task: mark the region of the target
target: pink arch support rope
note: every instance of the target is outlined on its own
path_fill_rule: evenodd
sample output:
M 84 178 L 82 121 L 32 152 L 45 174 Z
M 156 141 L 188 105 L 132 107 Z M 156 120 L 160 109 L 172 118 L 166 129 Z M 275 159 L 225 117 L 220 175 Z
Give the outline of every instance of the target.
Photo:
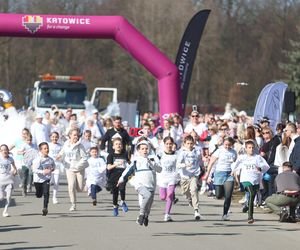
M 122 16 L 75 16 L 53 15 L 21 14 L 0 14 L 0 36 L 40 38 L 64 38 L 113 39 L 118 43 L 126 50 L 154 76 L 158 81 L 158 89 L 160 109 L 161 118 L 164 114 L 177 113 L 182 114 L 179 78 L 178 68 L 145 37 Z

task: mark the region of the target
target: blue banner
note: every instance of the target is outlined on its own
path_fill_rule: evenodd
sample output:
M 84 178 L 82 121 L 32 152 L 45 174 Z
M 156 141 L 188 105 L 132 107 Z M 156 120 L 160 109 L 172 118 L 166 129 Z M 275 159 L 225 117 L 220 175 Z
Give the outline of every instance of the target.
M 259 122 L 263 117 L 267 117 L 268 118 L 270 122 L 270 126 L 274 132 L 276 127 L 277 123 L 281 122 L 281 118 L 283 106 L 284 102 L 285 92 L 288 86 L 286 83 L 282 82 L 279 82 L 275 83 L 271 83 L 265 86 L 261 92 L 258 98 L 255 109 L 254 116 L 254 123 L 259 123 Z

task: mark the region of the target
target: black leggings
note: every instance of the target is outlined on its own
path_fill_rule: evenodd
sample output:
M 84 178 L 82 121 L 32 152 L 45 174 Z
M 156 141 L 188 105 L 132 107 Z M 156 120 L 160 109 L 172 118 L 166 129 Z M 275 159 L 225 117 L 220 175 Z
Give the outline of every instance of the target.
M 226 215 L 228 213 L 231 203 L 232 195 L 234 187 L 234 182 L 232 181 L 227 181 L 222 185 L 215 185 L 216 198 L 219 199 L 223 198 L 224 196 L 223 214 L 224 215 Z
M 42 198 L 40 197 L 44 196 L 44 200 L 43 204 L 44 204 L 43 208 L 48 208 L 49 199 L 50 193 L 49 195 L 50 186 L 50 182 L 49 180 L 42 183 L 39 183 L 35 182 L 34 184 L 36 191 L 36 197 L 38 198 Z
M 259 185 L 253 185 L 245 187 L 246 191 L 248 191 L 250 196 L 249 198 L 248 205 L 248 220 L 254 219 L 253 218 L 254 202 L 255 197 L 259 189 Z
M 112 189 L 113 200 L 113 204 L 114 206 L 118 206 L 118 195 L 120 191 L 121 200 L 124 201 L 125 201 L 126 191 L 125 193 L 126 188 L 126 184 L 124 183 L 123 183 L 118 186 L 119 187 L 114 186 Z

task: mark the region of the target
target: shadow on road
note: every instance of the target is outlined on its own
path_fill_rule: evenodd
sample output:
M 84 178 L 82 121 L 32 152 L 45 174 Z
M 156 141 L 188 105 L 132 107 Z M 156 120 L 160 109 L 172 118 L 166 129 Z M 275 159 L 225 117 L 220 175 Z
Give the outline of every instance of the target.
M 173 236 L 177 237 L 178 236 L 184 236 L 182 237 L 191 236 L 226 236 L 241 235 L 241 233 L 159 233 L 151 235 L 155 237 Z
M 41 226 L 27 227 L 21 227 L 18 225 L 13 225 L 9 226 L 9 225 L 4 227 L 0 227 L 0 233 L 6 232 L 17 231 L 24 230 L 28 230 L 42 228 Z

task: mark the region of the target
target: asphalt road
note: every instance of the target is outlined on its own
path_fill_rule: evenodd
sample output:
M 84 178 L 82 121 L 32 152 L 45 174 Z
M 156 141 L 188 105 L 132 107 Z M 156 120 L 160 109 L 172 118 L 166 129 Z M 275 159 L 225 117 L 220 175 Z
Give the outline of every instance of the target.
M 177 188 L 179 201 L 172 209 L 172 217 L 175 222 L 163 223 L 164 209 L 164 202 L 160 201 L 156 193 L 149 225 L 148 227 L 140 226 L 135 223 L 138 212 L 137 195 L 133 187 L 128 187 L 127 202 L 130 210 L 125 214 L 121 209 L 118 217 L 112 217 L 111 195 L 104 190 L 98 196 L 99 204 L 93 207 L 89 197 L 84 193 L 78 194 L 78 210 L 74 212 L 68 212 L 70 207 L 66 183 L 62 183 L 59 195 L 59 204 L 54 205 L 50 202 L 49 209 L 49 214 L 45 217 L 41 215 L 42 205 L 42 200 L 35 198 L 33 193 L 26 197 L 22 197 L 20 190 L 14 190 L 14 196 L 16 204 L 9 209 L 11 216 L 6 218 L 0 217 L 0 249 L 133 249 L 158 249 L 185 249 L 231 249 L 249 249 L 253 250 L 264 249 L 299 249 L 300 243 L 299 233 L 300 229 L 300 223 L 295 224 L 279 223 L 276 215 L 266 213 L 260 208 L 256 209 L 254 214 L 255 224 L 247 225 L 247 215 L 242 213 L 240 205 L 234 202 L 231 208 L 231 221 L 221 221 L 222 201 L 202 196 L 200 197 L 201 203 L 200 211 L 205 219 L 196 222 L 193 217 L 193 209 L 189 207 Z M 0 209 L 2 215 L 3 208 Z

